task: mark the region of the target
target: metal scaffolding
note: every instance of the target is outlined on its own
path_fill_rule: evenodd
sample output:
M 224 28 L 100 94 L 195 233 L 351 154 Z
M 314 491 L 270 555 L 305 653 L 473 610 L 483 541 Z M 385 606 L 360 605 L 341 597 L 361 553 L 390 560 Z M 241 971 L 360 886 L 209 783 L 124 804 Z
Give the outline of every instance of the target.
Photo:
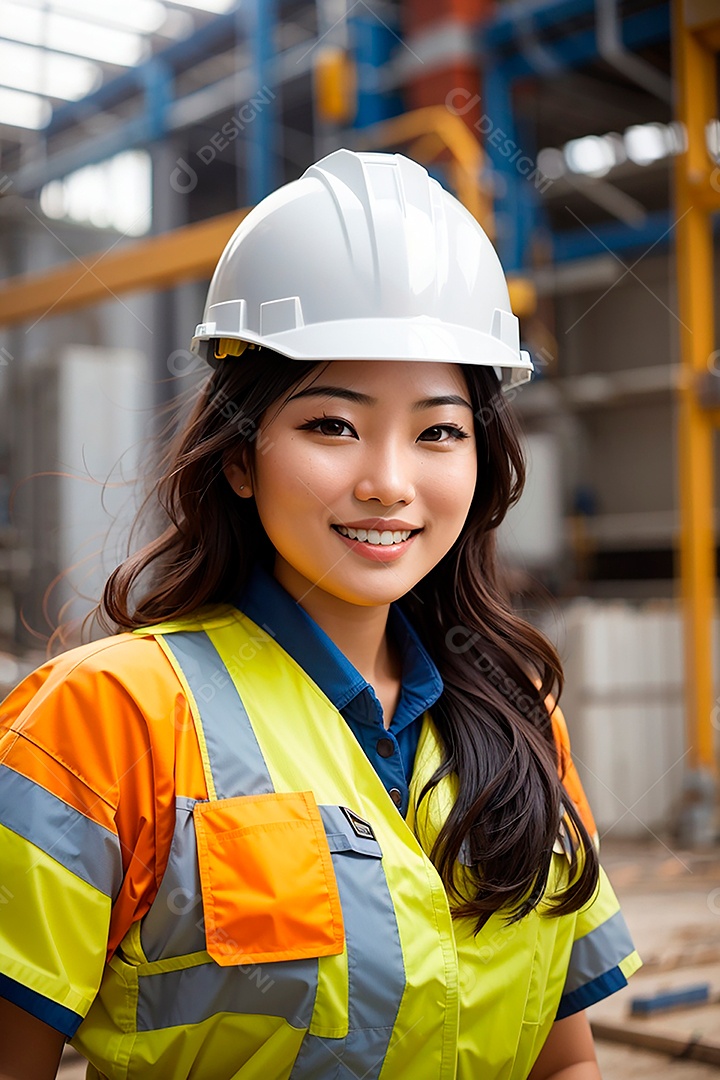
M 676 159 L 675 180 L 678 302 L 681 322 L 680 341 L 683 376 L 678 392 L 678 423 L 677 436 L 681 525 L 679 553 L 680 588 L 684 614 L 685 695 L 690 769 L 686 781 L 686 798 L 681 823 L 683 835 L 693 843 L 711 842 L 714 835 L 716 771 L 714 739 L 718 703 L 713 701 L 712 622 L 714 610 L 716 573 L 713 516 L 714 489 L 713 460 L 714 429 L 720 422 L 720 381 L 712 359 L 717 356 L 713 305 L 714 279 L 712 214 L 720 211 L 720 170 L 713 163 L 707 148 L 707 126 L 717 122 L 718 93 L 716 55 L 720 48 L 720 16 L 713 0 L 674 0 L 674 57 L 677 98 L 675 114 L 687 132 L 687 151 Z

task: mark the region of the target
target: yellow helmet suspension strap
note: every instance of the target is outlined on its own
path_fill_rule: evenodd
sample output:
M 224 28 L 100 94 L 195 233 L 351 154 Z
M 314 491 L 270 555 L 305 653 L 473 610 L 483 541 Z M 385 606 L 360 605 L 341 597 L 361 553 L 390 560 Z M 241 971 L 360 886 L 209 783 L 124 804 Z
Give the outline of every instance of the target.
M 234 356 L 239 356 L 243 354 L 246 349 L 254 349 L 260 347 L 253 343 L 235 339 L 221 338 L 214 342 L 214 355 L 216 359 L 222 359 L 229 355 Z

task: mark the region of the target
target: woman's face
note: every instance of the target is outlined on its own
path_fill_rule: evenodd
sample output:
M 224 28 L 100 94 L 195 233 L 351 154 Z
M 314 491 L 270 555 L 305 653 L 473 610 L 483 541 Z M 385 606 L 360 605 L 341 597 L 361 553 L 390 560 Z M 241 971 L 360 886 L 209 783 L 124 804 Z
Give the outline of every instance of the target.
M 365 606 L 386 604 L 408 593 L 446 554 L 460 534 L 468 513 L 476 484 L 477 460 L 472 407 L 462 368 L 450 363 L 391 361 L 335 361 L 313 372 L 267 411 L 259 427 L 252 477 L 241 465 L 229 466 L 225 473 L 237 494 L 254 497 L 263 526 L 276 551 L 275 575 L 282 584 L 292 581 L 296 588 L 319 588 L 345 602 Z

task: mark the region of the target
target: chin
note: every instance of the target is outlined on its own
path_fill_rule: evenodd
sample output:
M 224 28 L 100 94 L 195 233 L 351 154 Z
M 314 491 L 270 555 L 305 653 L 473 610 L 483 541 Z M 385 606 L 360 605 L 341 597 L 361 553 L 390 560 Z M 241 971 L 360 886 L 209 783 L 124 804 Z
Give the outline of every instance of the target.
M 416 579 L 406 585 L 396 572 L 388 571 L 387 576 L 392 580 L 384 582 L 380 581 L 366 586 L 339 583 L 335 584 L 321 583 L 320 587 L 345 602 L 361 607 L 368 607 L 385 605 L 394 602 L 411 591 L 416 583 Z

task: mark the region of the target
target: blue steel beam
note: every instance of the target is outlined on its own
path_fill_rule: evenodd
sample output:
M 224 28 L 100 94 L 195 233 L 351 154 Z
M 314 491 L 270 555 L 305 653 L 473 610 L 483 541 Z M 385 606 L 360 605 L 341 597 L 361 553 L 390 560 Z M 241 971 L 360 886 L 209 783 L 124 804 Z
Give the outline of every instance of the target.
M 382 70 L 399 44 L 399 37 L 393 28 L 377 18 L 363 3 L 353 8 L 348 20 L 352 45 L 357 72 L 357 107 L 353 128 L 361 129 L 400 114 L 404 110 L 400 93 L 389 92 L 382 87 Z
M 498 6 L 494 16 L 483 23 L 479 30 L 482 43 L 489 49 L 496 51 L 507 45 L 517 48 L 520 41 L 520 33 L 529 28 L 535 32 L 558 27 L 576 18 L 594 15 L 595 0 L 516 0 L 511 4 Z
M 153 128 L 149 111 L 144 111 L 140 116 L 118 126 L 106 134 L 94 137 L 91 141 L 64 151 L 55 153 L 49 161 L 31 162 L 23 166 L 13 177 L 14 191 L 23 196 L 37 192 L 49 181 L 61 178 L 85 166 L 103 161 L 133 147 L 142 146 L 153 139 Z
M 627 16 L 622 23 L 622 41 L 630 51 L 670 39 L 670 6 L 666 3 L 644 12 Z M 550 42 L 543 41 L 542 45 L 564 68 L 575 68 L 598 57 L 595 29 L 591 28 L 567 33 Z M 523 52 L 524 45 L 518 40 L 514 47 L 519 50 L 501 61 L 507 76 L 513 79 L 537 74 L 530 52 Z M 479 33 L 479 47 L 481 56 L 497 59 L 498 46 L 492 43 L 492 25 Z
M 493 186 L 496 228 L 497 232 L 495 242 L 504 266 L 510 271 L 518 271 L 528 263 L 527 246 L 537 227 L 545 222 L 545 212 L 538 195 L 549 183 L 536 166 L 534 146 L 528 132 L 519 133 L 515 119 L 512 103 L 512 79 L 508 78 L 505 64 L 487 65 L 483 72 L 483 113 L 476 126 L 482 138 L 485 152 L 492 168 L 489 179 Z
M 503 264 L 510 270 L 518 271 L 528 264 L 527 249 L 538 221 L 542 215 L 542 204 L 532 180 L 535 174 L 520 170 L 520 161 L 528 162 L 531 148 L 524 145 L 517 133 L 512 103 L 512 86 L 517 78 L 547 73 L 549 61 L 559 70 L 578 66 L 597 57 L 595 28 L 572 31 L 566 22 L 594 11 L 593 0 L 552 0 L 543 4 L 532 0 L 514 4 L 508 14 L 501 10 L 494 20 L 479 28 L 478 35 L 483 91 L 483 116 L 479 122 L 485 150 L 493 167 L 492 177 L 496 187 L 494 200 L 497 220 L 497 244 Z M 622 37 L 626 48 L 635 49 L 670 38 L 670 6 L 665 3 L 651 10 L 627 17 L 622 23 Z M 574 244 L 568 238 L 560 243 L 559 251 L 567 252 L 576 246 L 579 254 L 589 254 L 578 236 Z M 612 224 L 609 233 L 613 242 L 621 242 L 626 226 Z M 551 41 L 539 39 L 539 30 L 560 29 L 565 31 Z M 528 33 L 537 35 L 536 48 L 528 47 Z M 650 242 L 659 236 L 649 228 Z M 634 241 L 642 243 L 642 238 L 635 236 Z M 559 258 L 578 257 L 565 254 Z
M 98 162 L 124 150 L 145 144 L 170 132 L 178 131 L 212 116 L 236 112 L 237 105 L 251 101 L 259 90 L 251 66 L 236 75 L 222 79 L 217 83 L 179 98 L 173 97 L 173 75 L 169 65 L 164 65 L 165 52 L 156 55 L 153 61 L 140 66 L 144 86 L 156 95 L 152 101 L 146 100 L 145 107 L 137 116 L 128 121 L 120 121 L 106 134 L 84 140 L 63 151 L 57 151 L 48 157 L 28 162 L 19 169 L 13 178 L 17 194 L 29 194 L 37 191 L 48 181 L 62 177 L 84 166 Z M 272 57 L 268 64 L 267 87 L 278 87 L 290 81 L 307 75 L 311 68 L 312 52 L 305 44 L 300 44 Z M 207 111 L 206 99 L 214 86 L 225 89 L 216 109 Z M 168 81 L 163 89 L 158 84 L 158 74 L 164 70 Z M 253 119 L 253 127 L 269 102 L 265 96 L 262 110 L 258 109 Z M 200 110 L 192 106 L 201 98 Z
M 673 220 L 669 210 L 654 212 L 648 215 L 644 223 L 640 227 L 629 226 L 621 222 L 594 223 L 587 229 L 576 229 L 554 232 L 552 238 L 554 261 L 561 262 L 583 258 L 605 253 L 609 250 L 614 253 L 654 247 L 656 251 L 661 250 L 673 241 Z
M 77 101 L 66 103 L 54 110 L 49 125 L 43 130 L 42 135 L 51 136 L 60 130 L 82 121 L 89 115 L 97 114 L 142 91 L 148 80 L 147 71 L 159 60 L 171 71 L 181 71 L 202 59 L 215 48 L 234 40 L 236 14 L 231 12 L 216 17 L 190 36 L 168 47 L 119 76 L 109 81 L 92 93 Z
M 247 130 L 246 141 L 248 180 L 247 202 L 254 206 L 278 186 L 276 155 L 274 151 L 274 131 L 275 111 L 269 106 L 258 111 Z M 255 84 L 260 88 L 271 82 L 271 73 L 274 56 L 274 30 L 277 17 L 277 0 L 248 0 L 243 7 L 238 7 L 237 19 L 240 27 L 244 22 L 252 47 Z
M 160 139 L 167 129 L 167 116 L 173 95 L 173 79 L 171 70 L 161 59 L 156 58 L 143 67 L 143 77 L 146 108 L 146 121 L 148 136 L 148 140 Z
M 524 264 L 524 240 L 530 235 L 532 222 L 528 218 L 528 204 L 521 187 L 527 182 L 517 171 L 509 155 L 504 152 L 506 145 L 517 146 L 517 136 L 512 105 L 512 80 L 508 78 L 502 64 L 489 64 L 483 71 L 483 99 L 484 111 L 480 122 L 485 152 L 492 167 L 491 177 L 494 188 L 494 199 L 496 230 L 495 242 L 503 265 L 510 272 L 520 269 Z

